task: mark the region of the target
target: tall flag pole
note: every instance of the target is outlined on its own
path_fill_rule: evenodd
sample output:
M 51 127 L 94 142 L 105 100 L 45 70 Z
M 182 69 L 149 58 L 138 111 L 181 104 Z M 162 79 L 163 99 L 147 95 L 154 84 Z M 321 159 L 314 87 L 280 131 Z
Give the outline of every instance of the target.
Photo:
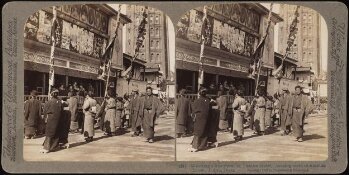
M 116 22 L 116 26 L 115 33 L 113 37 L 109 43 L 101 59 L 101 63 L 100 68 L 98 74 L 98 79 L 104 80 L 106 82 L 105 85 L 105 93 L 104 97 L 106 97 L 109 84 L 110 71 L 112 63 L 112 59 L 111 59 L 113 51 L 113 48 L 115 44 L 115 40 L 117 36 L 118 38 L 118 30 L 120 23 L 120 17 L 121 9 L 121 5 L 119 5 L 118 8 L 118 12 Z M 116 44 L 118 44 L 117 42 Z
M 142 16 L 142 21 L 141 21 L 139 26 L 138 27 L 138 33 L 136 43 L 135 53 L 131 61 L 131 63 L 129 67 L 124 71 L 122 72 L 121 76 L 125 77 L 128 82 L 128 85 L 133 75 L 133 63 L 135 60 L 139 55 L 139 50 L 143 44 L 144 40 L 145 40 L 146 28 L 145 29 L 147 22 L 147 15 L 148 17 L 147 11 L 148 7 L 146 5 L 145 7 Z
M 56 43 L 55 40 L 56 36 L 55 31 L 57 24 L 58 26 L 56 18 L 57 17 L 56 8 L 57 7 L 53 6 L 53 16 L 52 20 L 51 37 L 52 44 L 51 46 L 50 59 L 49 76 L 49 86 L 48 95 L 48 99 L 51 99 L 51 89 L 54 85 L 54 61 L 55 43 Z
M 256 85 L 255 90 L 255 96 L 257 93 L 257 89 L 258 91 L 260 73 L 263 62 L 262 60 L 263 52 L 267 36 L 268 36 L 271 22 L 271 18 L 272 14 L 273 3 L 271 3 L 270 6 L 270 8 L 268 16 L 268 22 L 265 34 L 264 35 L 258 45 L 253 55 L 253 56 L 250 69 L 249 68 L 249 73 L 250 73 L 249 77 L 254 79 L 254 77 L 257 73 L 257 78 L 255 82 Z
M 209 31 L 208 26 L 209 26 L 209 22 L 207 18 L 207 6 L 204 6 L 203 11 L 203 15 L 201 31 L 201 46 L 199 58 L 199 68 L 198 73 L 199 71 L 198 82 L 198 90 L 199 92 L 200 88 L 204 81 L 204 75 L 203 64 L 203 60 L 204 54 L 205 44 L 207 41 L 207 32 Z
M 298 29 L 297 27 L 299 14 L 299 10 L 300 6 L 297 6 L 295 11 L 294 18 L 290 26 L 289 31 L 289 36 L 287 42 L 286 52 L 283 57 L 282 60 L 281 64 L 276 70 L 272 72 L 272 74 L 275 78 L 279 80 L 278 84 L 279 83 L 280 85 L 280 80 L 281 80 L 283 76 L 282 67 L 283 69 L 284 60 L 286 59 L 290 52 L 290 49 L 293 45 L 295 41 Z

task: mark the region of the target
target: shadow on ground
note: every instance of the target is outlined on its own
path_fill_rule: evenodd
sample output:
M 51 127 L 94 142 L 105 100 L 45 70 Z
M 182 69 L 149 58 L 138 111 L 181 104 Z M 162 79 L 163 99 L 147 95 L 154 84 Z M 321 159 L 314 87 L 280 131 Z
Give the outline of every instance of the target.
M 316 134 L 313 134 L 309 135 L 304 135 L 303 137 L 303 141 L 312 140 L 316 139 L 320 139 L 325 138 L 324 136 Z

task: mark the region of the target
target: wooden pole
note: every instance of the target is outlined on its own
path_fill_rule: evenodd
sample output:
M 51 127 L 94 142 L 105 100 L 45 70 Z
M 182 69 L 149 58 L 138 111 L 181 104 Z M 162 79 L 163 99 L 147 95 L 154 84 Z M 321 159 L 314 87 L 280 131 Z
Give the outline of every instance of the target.
M 52 43 L 51 47 L 50 60 L 49 77 L 48 97 L 48 100 L 52 99 L 51 98 L 51 86 L 53 86 L 54 82 L 54 61 L 55 43 L 55 31 L 54 33 L 55 27 L 55 23 L 57 14 L 56 13 L 56 8 L 57 7 L 53 6 L 53 13 L 52 26 L 51 37 Z
M 203 26 L 208 23 L 207 18 L 207 8 L 208 7 L 204 6 L 203 11 L 204 14 L 202 22 L 203 22 L 202 25 L 201 35 L 202 39 L 201 48 L 200 50 L 199 63 L 200 64 L 198 74 L 198 91 L 199 91 L 201 86 L 204 82 L 204 77 L 203 62 L 204 52 L 205 44 L 207 37 L 206 39 L 205 33 L 204 33 L 207 26 Z

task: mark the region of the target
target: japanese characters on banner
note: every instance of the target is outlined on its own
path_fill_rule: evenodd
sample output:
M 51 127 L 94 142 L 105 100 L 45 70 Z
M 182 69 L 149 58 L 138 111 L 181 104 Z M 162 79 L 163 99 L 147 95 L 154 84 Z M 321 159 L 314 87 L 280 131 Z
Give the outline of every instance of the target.
M 43 11 L 39 11 L 39 26 L 37 34 L 37 39 L 38 41 L 46 44 L 50 44 L 51 42 L 51 36 L 52 22 L 52 18 L 53 18 L 52 14 L 47 13 Z
M 252 56 L 253 52 L 258 44 L 258 37 L 252 34 L 234 26 L 230 24 L 223 22 L 218 19 L 208 16 L 211 26 L 211 31 L 208 37 L 208 41 L 206 45 L 223 50 L 229 52 L 245 56 Z M 248 28 L 258 34 L 259 30 L 260 16 L 255 12 L 246 8 L 246 7 L 240 4 L 221 4 L 219 5 L 208 6 L 208 10 L 209 9 L 226 17 Z M 183 15 L 177 25 L 177 30 L 176 37 L 189 40 L 200 44 L 201 38 L 201 31 L 202 19 L 203 13 L 194 9 L 189 11 L 187 14 Z
M 187 36 L 189 24 L 189 21 L 190 13 L 185 13 L 180 20 L 177 25 L 176 37 L 186 39 L 188 39 Z
M 37 34 L 39 26 L 39 12 L 34 13 L 33 15 L 29 16 L 29 17 L 25 25 L 25 28 L 24 37 L 32 40 L 37 40 Z
M 55 46 L 91 57 L 100 58 L 105 50 L 107 43 L 107 39 L 100 35 L 96 33 L 92 32 L 87 29 L 57 17 L 57 26 L 54 32 L 56 40 Z M 25 38 L 32 40 L 38 41 L 47 44 L 51 44 L 52 14 L 42 10 L 40 10 L 29 17 L 25 25 L 25 30 L 24 34 Z M 61 11 L 65 14 L 70 16 L 78 20 L 101 31 L 105 34 L 108 34 L 108 17 L 100 12 L 98 12 L 92 8 L 86 5 L 65 5 L 56 9 Z

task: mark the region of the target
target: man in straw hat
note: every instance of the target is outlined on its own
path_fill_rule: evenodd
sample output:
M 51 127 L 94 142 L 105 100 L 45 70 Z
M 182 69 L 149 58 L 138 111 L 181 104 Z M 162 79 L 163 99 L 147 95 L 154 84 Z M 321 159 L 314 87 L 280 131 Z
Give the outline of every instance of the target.
M 194 133 L 193 131 L 194 136 L 191 145 L 193 146 L 187 150 L 191 152 L 196 152 L 200 150 L 205 149 L 207 145 L 208 136 L 207 127 L 207 122 L 209 118 L 211 110 L 210 99 L 206 97 L 207 89 L 203 87 L 199 89 L 199 98 L 194 101 L 191 106 L 192 111 L 192 115 L 194 123 Z
M 290 105 L 290 106 L 289 110 L 292 116 L 292 122 L 293 136 L 295 137 L 295 141 L 302 142 L 303 140 L 303 131 L 304 119 L 305 113 L 308 113 L 307 106 L 308 100 L 306 96 L 301 94 L 301 91 L 302 87 L 300 86 L 296 86 L 295 89 L 295 94 L 292 98 L 291 96 Z
M 289 92 L 287 88 L 283 88 L 281 93 L 280 100 L 278 108 L 280 110 L 281 126 L 282 132 L 283 130 L 282 136 L 287 135 L 291 132 L 291 117 L 292 117 L 289 112 L 290 101 L 291 95 L 290 97 Z
M 147 87 L 146 90 L 146 94 L 143 98 L 141 96 L 139 113 L 142 119 L 142 126 L 144 130 L 144 137 L 146 138 L 146 142 L 153 143 L 154 141 L 155 120 L 157 119 L 160 114 L 161 103 L 159 99 L 158 98 L 153 96 L 151 87 Z
M 46 128 L 45 133 L 45 140 L 43 144 L 43 149 L 39 152 L 44 153 L 46 153 L 54 151 L 58 149 L 59 149 L 59 141 L 61 133 L 59 133 L 60 131 L 60 126 L 59 126 L 62 113 L 63 107 L 61 100 L 58 99 L 58 92 L 59 92 L 56 88 L 52 88 L 51 94 L 52 98 L 45 104 L 44 109 L 44 115 L 46 116 L 47 120 Z
M 34 137 L 35 136 L 39 126 L 39 122 L 41 118 L 41 102 L 36 98 L 37 92 L 36 90 L 32 90 L 30 94 L 30 99 L 25 102 L 24 105 L 24 127 L 25 137 L 26 139 L 30 139 Z
M 142 120 L 139 113 L 141 112 L 139 111 L 140 105 L 140 100 L 139 93 L 138 89 L 134 89 L 136 90 L 132 90 L 132 97 L 130 100 L 130 105 L 129 103 L 128 108 L 130 111 L 130 119 L 132 131 L 135 132 L 130 136 L 132 137 L 139 136 L 141 133 L 141 128 Z
M 181 90 L 180 91 L 180 95 L 176 101 L 176 111 L 175 109 L 176 115 L 176 137 L 178 138 L 182 137 L 187 131 L 187 120 L 189 119 L 190 113 L 189 107 L 190 103 L 189 99 L 184 96 L 187 90 L 183 89 Z

